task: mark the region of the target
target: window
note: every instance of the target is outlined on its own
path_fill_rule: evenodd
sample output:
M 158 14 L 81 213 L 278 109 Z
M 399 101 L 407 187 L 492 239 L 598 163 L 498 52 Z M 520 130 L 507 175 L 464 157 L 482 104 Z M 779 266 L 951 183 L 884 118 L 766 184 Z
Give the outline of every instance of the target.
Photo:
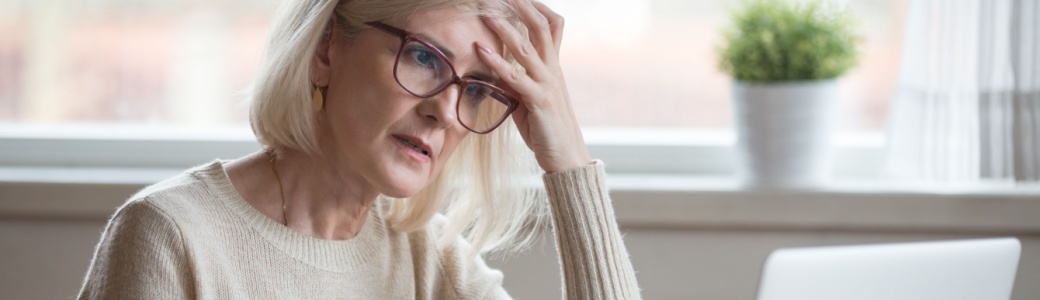
M 152 125 L 179 128 L 218 126 L 244 127 L 248 119 L 244 91 L 257 70 L 269 21 L 279 2 L 274 0 L 222 0 L 200 1 L 117 0 L 92 1 L 52 0 L 0 0 L 0 123 L 0 127 L 76 124 Z M 718 70 L 716 48 L 721 44 L 720 31 L 728 22 L 730 10 L 739 7 L 739 0 L 544 0 L 567 19 L 562 60 L 580 122 L 590 131 L 589 140 L 600 153 L 628 153 L 625 147 L 706 147 L 720 154 L 731 138 L 730 78 Z M 880 132 L 885 122 L 888 102 L 894 88 L 898 67 L 906 0 L 847 1 L 848 6 L 861 22 L 862 56 L 859 65 L 841 81 L 846 118 L 845 132 Z M 682 153 L 656 148 L 621 165 L 639 166 L 648 153 Z M 724 170 L 726 166 L 711 162 L 709 170 Z
M 119 0 L 97 1 L 48 0 L 3 0 L 0 4 L 4 17 L 0 19 L 0 121 L 34 124 L 73 123 L 123 123 L 185 125 L 244 124 L 247 114 L 241 93 L 257 70 L 268 22 L 278 2 L 270 0 L 172 1 Z

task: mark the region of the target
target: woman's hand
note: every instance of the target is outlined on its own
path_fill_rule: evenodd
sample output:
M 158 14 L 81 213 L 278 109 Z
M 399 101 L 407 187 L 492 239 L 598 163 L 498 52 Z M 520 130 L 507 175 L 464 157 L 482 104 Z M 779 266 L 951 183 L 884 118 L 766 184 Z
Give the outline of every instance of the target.
M 484 18 L 485 23 L 495 32 L 523 68 L 516 68 L 486 46 L 478 44 L 480 57 L 516 95 L 522 104 L 511 114 L 524 141 L 534 153 L 541 168 L 547 172 L 559 172 L 588 165 L 591 161 L 572 106 L 559 62 L 559 51 L 562 38 L 563 18 L 541 3 L 533 3 L 528 0 L 513 0 L 520 19 L 528 29 L 530 37 L 526 39 L 507 21 L 495 18 Z

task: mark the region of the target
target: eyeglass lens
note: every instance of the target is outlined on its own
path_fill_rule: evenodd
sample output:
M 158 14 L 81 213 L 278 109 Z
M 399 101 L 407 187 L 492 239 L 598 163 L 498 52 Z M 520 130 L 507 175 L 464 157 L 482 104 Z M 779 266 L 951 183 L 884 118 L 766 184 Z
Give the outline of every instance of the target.
M 428 97 L 437 92 L 453 81 L 455 75 L 448 61 L 437 52 L 423 43 L 409 39 L 402 47 L 397 59 L 395 73 L 398 82 L 411 93 L 421 97 Z M 464 80 L 461 86 L 457 114 L 460 122 L 470 130 L 482 133 L 492 130 L 506 118 L 510 107 L 510 102 L 508 96 L 500 92 L 497 88 L 481 82 Z

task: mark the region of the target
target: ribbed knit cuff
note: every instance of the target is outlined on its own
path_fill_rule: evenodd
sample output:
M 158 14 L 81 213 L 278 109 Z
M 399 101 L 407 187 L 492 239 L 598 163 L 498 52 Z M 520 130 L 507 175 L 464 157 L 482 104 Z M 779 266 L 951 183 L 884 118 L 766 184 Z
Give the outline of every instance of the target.
M 553 222 L 565 283 L 566 299 L 638 299 L 640 296 L 631 263 L 619 232 L 605 179 L 606 175 L 602 161 L 596 160 L 592 164 L 576 169 L 543 175 L 553 217 Z

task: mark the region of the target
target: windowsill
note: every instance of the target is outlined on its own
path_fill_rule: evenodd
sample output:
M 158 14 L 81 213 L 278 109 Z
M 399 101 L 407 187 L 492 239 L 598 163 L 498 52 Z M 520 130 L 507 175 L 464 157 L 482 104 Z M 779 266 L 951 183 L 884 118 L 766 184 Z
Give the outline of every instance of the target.
M 621 223 L 628 227 L 752 230 L 882 231 L 889 232 L 948 232 L 1008 234 L 1040 234 L 1040 186 L 914 187 L 876 181 L 836 180 L 829 188 L 814 190 L 753 190 L 741 188 L 733 178 L 662 175 L 622 175 L 612 175 L 610 183 L 617 213 Z
M 817 190 L 793 190 L 771 191 L 742 189 L 732 178 L 661 174 L 612 174 L 608 179 L 619 223 L 626 228 L 664 228 L 754 230 L 825 230 L 920 232 L 954 232 L 1008 234 L 1040 234 L 1040 186 L 1003 187 L 945 188 L 900 187 L 880 182 L 838 180 L 829 188 Z M 177 174 L 183 169 L 56 168 L 0 167 L 0 218 L 28 218 L 105 220 L 130 195 L 146 185 Z

